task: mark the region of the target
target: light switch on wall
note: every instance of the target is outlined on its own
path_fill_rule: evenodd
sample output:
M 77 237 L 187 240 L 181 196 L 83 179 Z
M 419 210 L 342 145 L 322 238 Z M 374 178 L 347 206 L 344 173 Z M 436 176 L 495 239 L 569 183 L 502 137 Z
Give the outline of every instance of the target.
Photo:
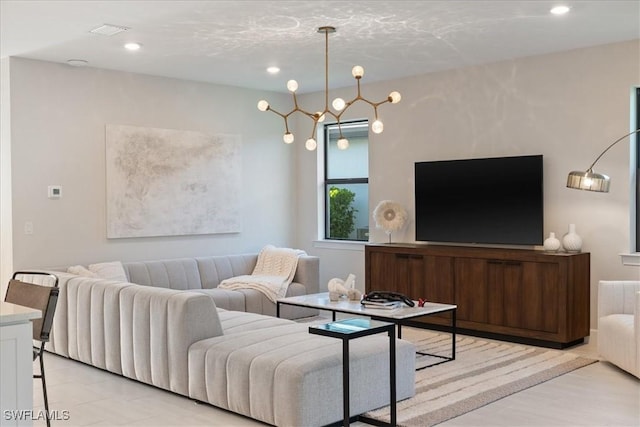
M 24 225 L 24 233 L 27 235 L 32 235 L 34 231 L 33 224 L 31 221 L 27 221 Z
M 61 185 L 51 185 L 49 186 L 48 187 L 48 198 L 51 199 L 60 199 L 62 195 Z

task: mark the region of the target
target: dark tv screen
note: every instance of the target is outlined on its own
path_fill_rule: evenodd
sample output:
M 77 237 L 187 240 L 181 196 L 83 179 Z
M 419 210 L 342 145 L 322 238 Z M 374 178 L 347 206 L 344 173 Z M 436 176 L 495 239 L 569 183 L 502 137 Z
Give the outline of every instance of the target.
M 416 241 L 491 244 L 540 245 L 543 241 L 543 166 L 542 155 L 456 160 L 415 162 L 415 173 Z

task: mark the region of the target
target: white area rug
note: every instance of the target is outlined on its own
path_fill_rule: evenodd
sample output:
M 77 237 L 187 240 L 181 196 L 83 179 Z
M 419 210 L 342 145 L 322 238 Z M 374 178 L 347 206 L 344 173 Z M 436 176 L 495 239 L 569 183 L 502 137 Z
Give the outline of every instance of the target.
M 463 414 L 509 395 L 546 381 L 597 361 L 579 356 L 566 351 L 524 346 L 510 343 L 485 341 L 481 339 L 457 336 L 456 360 L 427 368 L 416 372 L 416 396 L 397 403 L 397 417 L 398 425 L 407 426 L 431 426 Z M 451 335 L 425 331 L 416 343 L 419 350 L 435 354 L 450 355 L 451 347 Z M 383 421 L 389 421 L 388 407 L 367 413 L 367 415 Z M 417 366 L 428 365 L 440 359 L 424 356 L 417 359 Z

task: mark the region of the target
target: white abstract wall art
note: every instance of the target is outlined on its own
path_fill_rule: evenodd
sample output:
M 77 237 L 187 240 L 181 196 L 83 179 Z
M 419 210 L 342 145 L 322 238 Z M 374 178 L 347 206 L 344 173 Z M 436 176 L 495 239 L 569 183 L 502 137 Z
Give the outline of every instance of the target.
M 241 143 L 239 135 L 210 135 L 199 132 L 118 125 L 106 125 L 106 160 L 107 238 L 120 238 L 224 233 L 241 232 L 240 198 L 241 186 Z

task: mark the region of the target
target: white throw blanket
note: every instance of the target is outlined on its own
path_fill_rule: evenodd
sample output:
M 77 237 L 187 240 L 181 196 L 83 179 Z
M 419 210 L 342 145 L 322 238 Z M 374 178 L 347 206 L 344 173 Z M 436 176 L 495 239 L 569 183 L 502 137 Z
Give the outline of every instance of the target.
M 243 275 L 223 280 L 218 287 L 224 289 L 254 289 L 261 292 L 275 303 L 278 298 L 285 298 L 289 285 L 292 281 L 297 267 L 298 259 L 301 255 L 306 255 L 305 251 L 287 248 L 277 248 L 272 245 L 266 245 L 259 254 L 256 265 L 251 275 Z

